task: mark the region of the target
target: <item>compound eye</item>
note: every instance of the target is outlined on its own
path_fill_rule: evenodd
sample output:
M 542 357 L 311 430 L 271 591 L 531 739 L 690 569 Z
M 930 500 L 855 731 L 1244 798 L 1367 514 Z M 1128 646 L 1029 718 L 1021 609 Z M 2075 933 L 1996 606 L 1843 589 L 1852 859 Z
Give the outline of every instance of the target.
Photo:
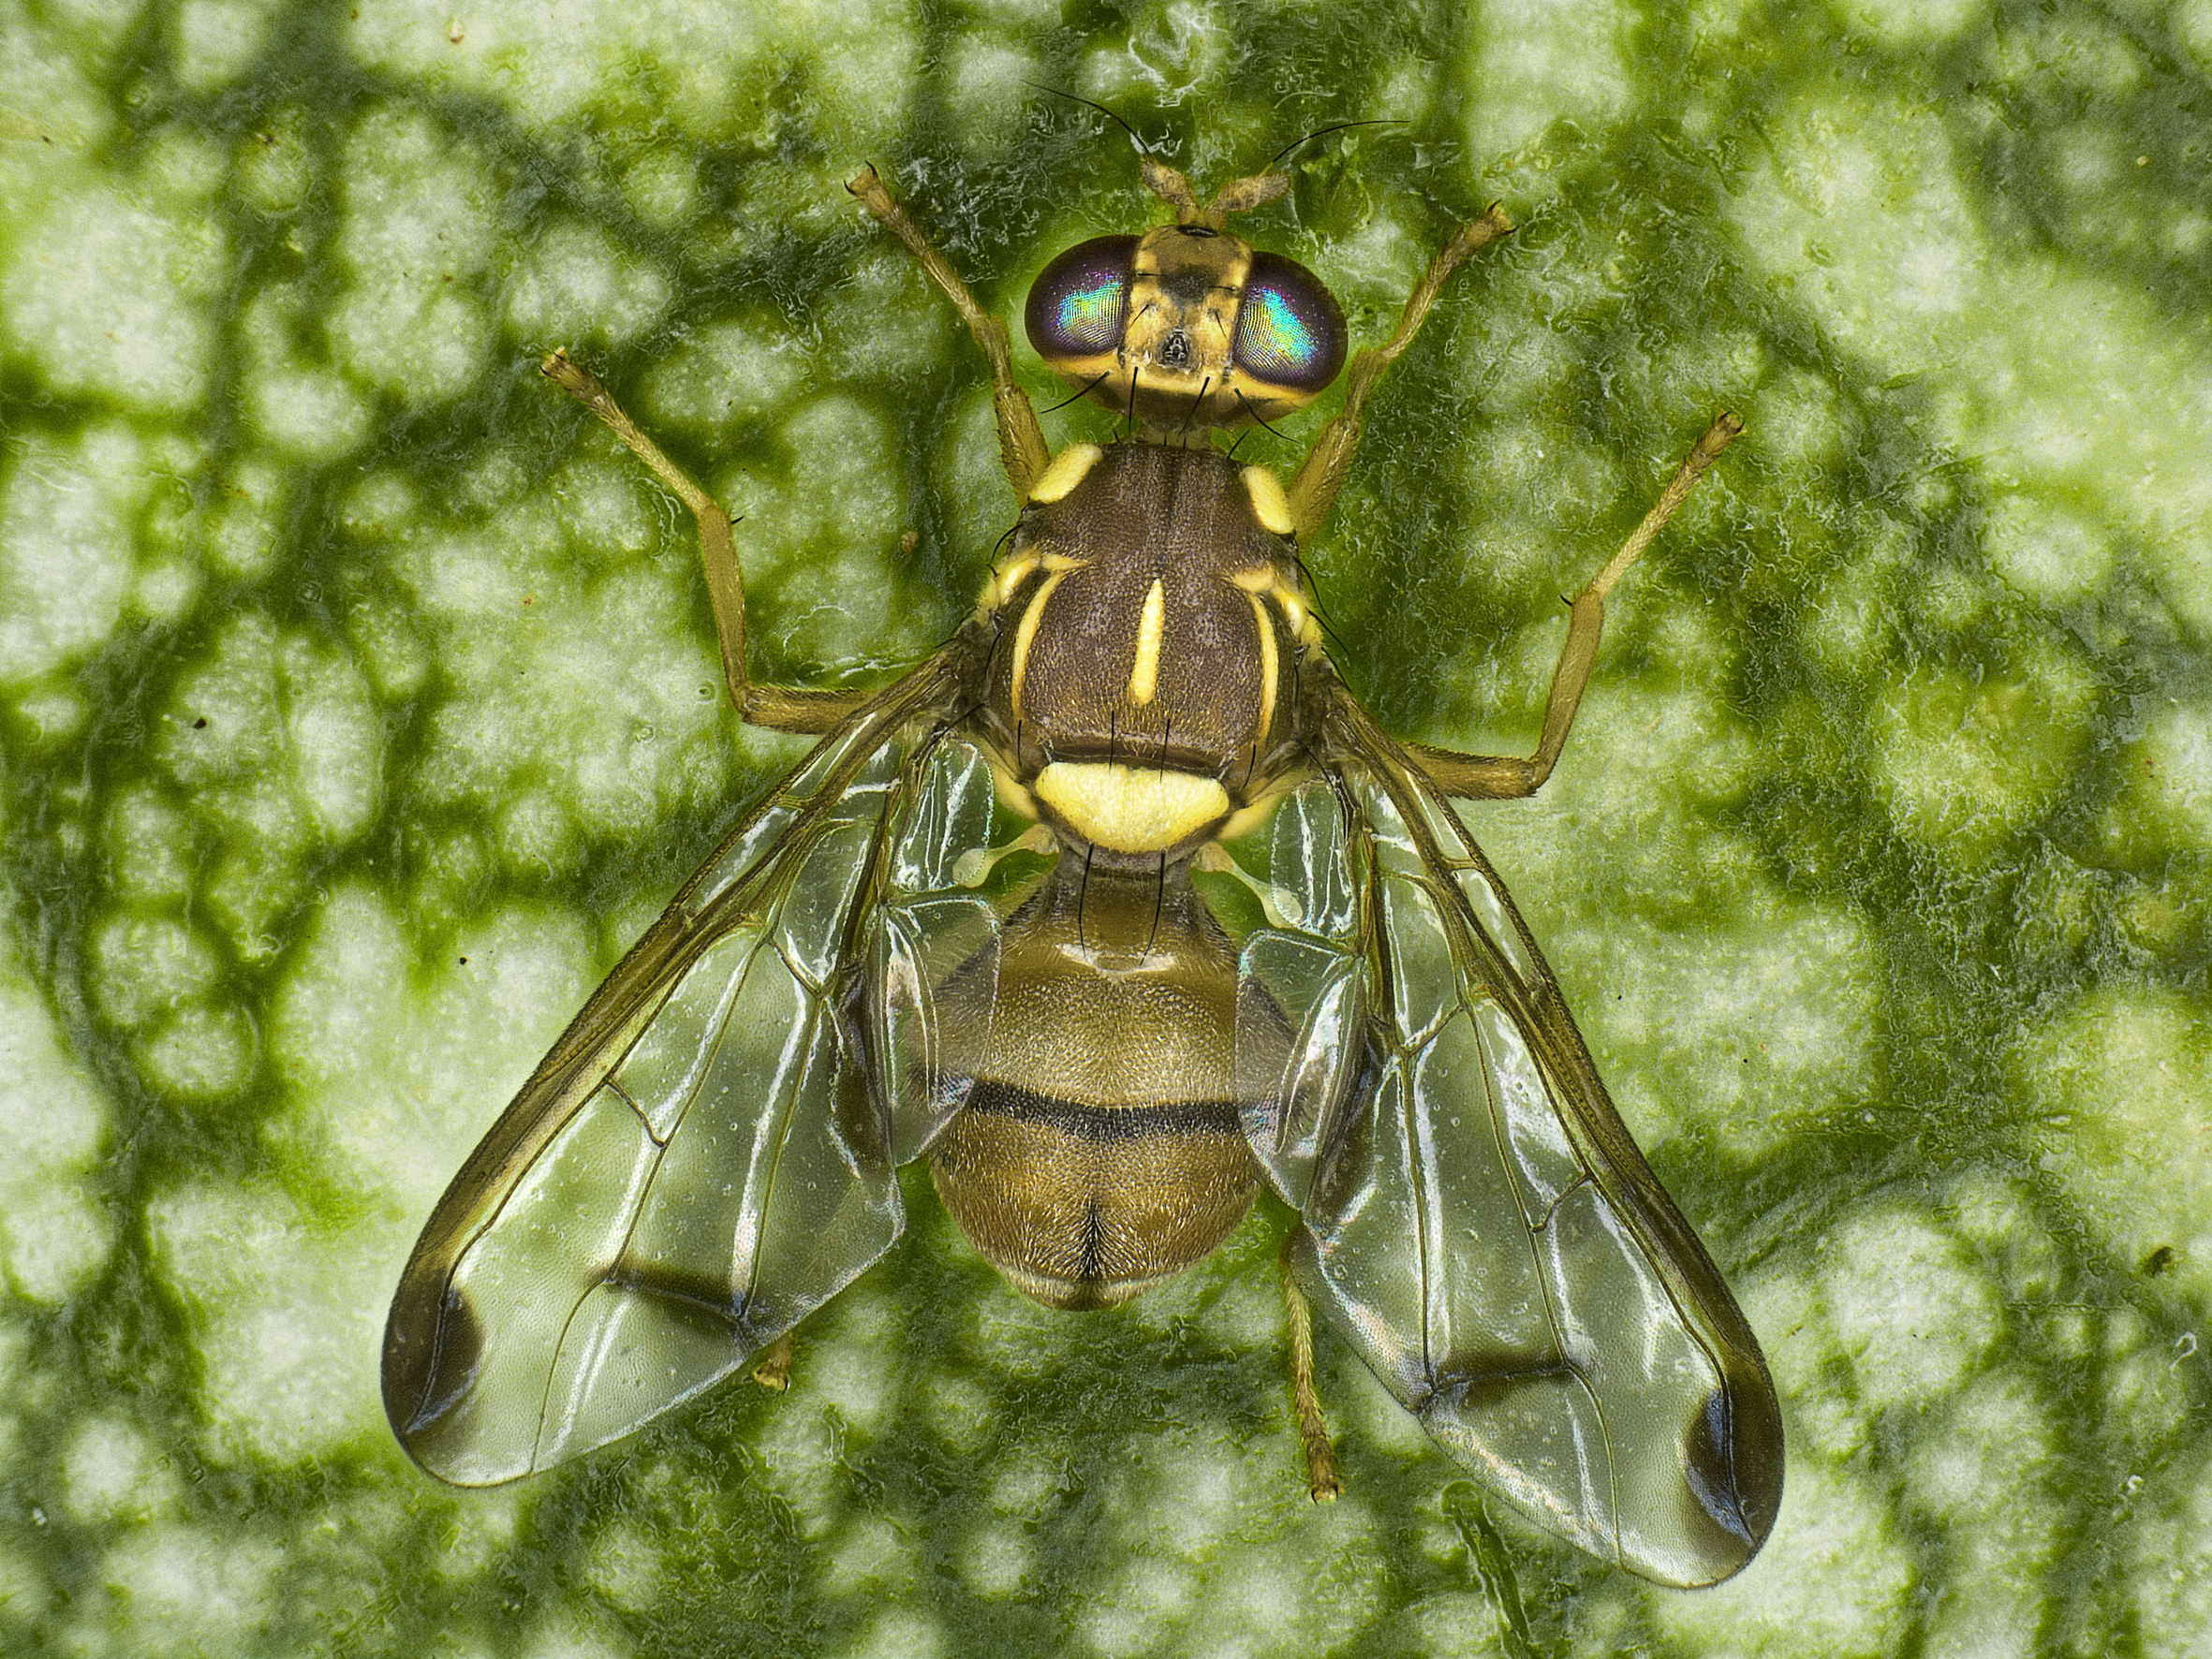
M 1032 345 L 1045 360 L 1089 358 L 1116 349 L 1121 342 L 1130 274 L 1139 237 L 1117 235 L 1091 239 L 1061 254 L 1047 266 L 1031 287 L 1025 305 L 1025 329 Z
M 1331 292 L 1311 272 L 1290 259 L 1263 251 L 1253 252 L 1237 325 L 1233 354 L 1236 365 L 1261 382 L 1311 398 L 1328 386 L 1341 370 L 1347 350 L 1347 329 L 1342 312 Z

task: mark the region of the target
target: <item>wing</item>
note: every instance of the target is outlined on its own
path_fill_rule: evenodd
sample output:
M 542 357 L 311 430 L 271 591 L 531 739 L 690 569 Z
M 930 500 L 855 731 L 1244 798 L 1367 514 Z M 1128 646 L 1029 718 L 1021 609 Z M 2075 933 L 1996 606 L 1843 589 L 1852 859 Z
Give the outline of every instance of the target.
M 594 995 L 447 1189 L 404 1272 L 388 1322 L 382 1368 L 386 1411 L 402 1444 L 428 1473 L 459 1485 L 509 1481 L 620 1437 L 725 1377 L 880 1257 L 904 1228 L 894 1162 L 920 1150 L 958 1103 L 937 1085 L 922 1006 L 950 953 L 975 952 L 994 924 L 980 900 L 942 895 L 960 836 L 988 833 L 990 787 L 980 759 L 940 731 L 950 673 L 940 658 L 907 676 L 825 740 L 719 848 Z M 868 1046 L 881 1046 L 886 1087 L 871 1088 Z M 859 993 L 871 976 L 890 984 L 887 995 Z
M 1246 995 L 1271 998 L 1296 1035 L 1280 1086 L 1247 1118 L 1247 1135 L 1276 1189 L 1305 1218 L 1291 1248 L 1295 1275 L 1333 1325 L 1450 1455 L 1538 1523 L 1649 1579 L 1683 1587 L 1718 1582 L 1745 1565 L 1766 1537 L 1779 1504 L 1782 1468 L 1778 1406 L 1762 1354 L 1724 1281 L 1622 1126 L 1533 939 L 1453 810 L 1396 744 L 1343 697 L 1327 726 L 1323 775 L 1292 793 L 1275 819 L 1273 880 L 1294 926 L 1254 932 L 1245 946 Z

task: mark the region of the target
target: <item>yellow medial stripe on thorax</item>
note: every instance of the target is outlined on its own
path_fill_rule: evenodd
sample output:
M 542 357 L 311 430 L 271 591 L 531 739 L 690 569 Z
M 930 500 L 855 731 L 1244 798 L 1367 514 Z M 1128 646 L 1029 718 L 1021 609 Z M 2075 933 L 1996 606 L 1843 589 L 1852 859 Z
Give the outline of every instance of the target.
M 1033 794 L 1080 836 L 1096 845 L 1125 854 L 1161 851 L 1188 840 L 1226 815 L 1231 805 L 1226 790 L 1217 779 L 1180 771 L 1107 762 L 1054 761 L 1043 768 L 1032 784 Z
M 1158 664 L 1165 622 L 1165 597 L 1162 579 L 1156 578 L 1151 584 L 1142 608 L 1131 671 L 1128 685 L 1128 697 L 1133 705 L 1143 706 L 1151 702 L 1157 691 Z

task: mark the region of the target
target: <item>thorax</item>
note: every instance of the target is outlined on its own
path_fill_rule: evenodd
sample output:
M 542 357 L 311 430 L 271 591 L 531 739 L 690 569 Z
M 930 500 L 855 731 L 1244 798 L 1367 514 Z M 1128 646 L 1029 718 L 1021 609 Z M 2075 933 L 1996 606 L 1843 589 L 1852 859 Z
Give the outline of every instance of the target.
M 1301 670 L 1319 654 L 1319 634 L 1298 567 L 1288 503 L 1275 476 L 1212 449 L 1126 441 L 1108 448 L 1075 446 L 1056 459 L 1025 508 L 978 609 L 994 637 L 977 726 L 1010 801 L 1072 841 L 1115 855 L 1168 857 L 1213 838 L 1288 785 L 1305 750 Z

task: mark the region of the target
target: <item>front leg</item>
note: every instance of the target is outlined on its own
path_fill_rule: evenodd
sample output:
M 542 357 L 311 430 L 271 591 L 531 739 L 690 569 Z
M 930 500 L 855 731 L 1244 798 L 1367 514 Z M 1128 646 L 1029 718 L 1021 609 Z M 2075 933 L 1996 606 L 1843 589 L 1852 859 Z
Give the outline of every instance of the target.
M 1471 755 L 1414 742 L 1406 747 L 1445 795 L 1465 799 L 1519 799 L 1534 794 L 1548 778 L 1561 752 L 1590 676 L 1601 631 L 1604 598 L 1673 515 L 1723 448 L 1742 433 L 1742 423 L 1724 411 L 1707 430 L 1652 509 L 1611 560 L 1571 602 L 1569 634 L 1548 695 L 1539 746 L 1530 757 Z
M 1003 322 L 984 312 L 963 281 L 891 196 L 872 165 L 847 184 L 848 190 L 910 251 L 932 281 L 950 298 L 990 361 L 994 386 L 994 402 L 1003 465 L 1019 500 L 1027 502 L 1032 486 L 1050 463 L 1050 452 L 1029 397 L 1013 378 L 1009 333 Z
M 730 518 L 720 507 L 633 424 L 595 378 L 560 350 L 546 358 L 540 370 L 597 415 L 686 504 L 698 524 L 703 562 L 725 675 L 736 708 L 747 724 L 810 736 L 828 733 L 867 702 L 870 693 L 854 690 L 818 690 L 754 684 L 749 678 L 745 595 Z
M 1316 439 L 1288 488 L 1294 533 L 1300 544 L 1310 540 L 1323 523 L 1349 471 L 1362 432 L 1365 401 L 1380 376 L 1412 341 L 1447 278 L 1472 253 L 1515 228 L 1498 204 L 1493 202 L 1482 216 L 1466 227 L 1432 263 L 1406 301 L 1398 327 L 1383 345 L 1363 350 L 1351 364 L 1345 404 Z

